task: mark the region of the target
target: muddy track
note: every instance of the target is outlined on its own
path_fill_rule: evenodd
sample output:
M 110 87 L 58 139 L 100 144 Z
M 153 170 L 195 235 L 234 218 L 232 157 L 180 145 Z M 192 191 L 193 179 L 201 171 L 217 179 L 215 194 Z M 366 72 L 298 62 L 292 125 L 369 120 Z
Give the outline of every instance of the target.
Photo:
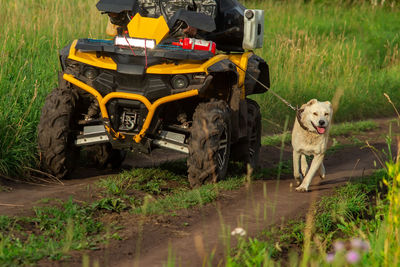
M 286 219 L 303 217 L 313 202 L 318 200 L 322 196 L 331 193 L 333 188 L 341 185 L 350 179 L 370 174 L 373 170 L 374 155 L 370 152 L 361 150 L 357 147 L 346 148 L 326 159 L 325 163 L 328 171 L 327 177 L 323 182 L 318 178 L 314 179 L 310 193 L 300 193 L 294 192 L 291 179 L 285 177 L 281 180 L 255 181 L 249 188 L 244 187 L 240 190 L 226 193 L 217 201 L 204 207 L 193 210 L 183 212 L 177 216 L 171 216 L 155 218 L 150 222 L 145 221 L 137 222 L 136 228 L 125 241 L 116 242 L 103 251 L 98 251 L 90 254 L 92 259 L 97 259 L 105 266 L 163 266 L 168 258 L 169 251 L 173 252 L 177 266 L 202 266 L 204 259 L 214 253 L 212 261 L 213 267 L 222 261 L 227 247 L 232 247 L 235 243 L 235 237 L 229 238 L 231 230 L 239 226 L 244 228 L 250 236 L 254 236 L 269 225 L 279 223 Z M 269 154 L 271 149 L 262 149 L 262 155 Z M 290 155 L 285 152 L 285 158 Z M 376 144 L 379 149 L 383 146 Z
M 205 259 L 216 265 L 223 261 L 227 248 L 235 245 L 235 237 L 230 237 L 230 231 L 239 226 L 244 228 L 249 236 L 254 236 L 268 225 L 280 223 L 284 220 L 293 218 L 304 217 L 311 204 L 323 196 L 331 193 L 332 189 L 343 184 L 350 179 L 357 179 L 373 172 L 376 158 L 369 149 L 362 149 L 358 146 L 345 146 L 334 153 L 327 155 L 324 162 L 327 170 L 327 176 L 325 181 L 315 177 L 308 194 L 294 192 L 291 175 L 282 176 L 279 180 L 274 177 L 264 177 L 268 180 L 259 180 L 239 190 L 222 193 L 214 203 L 188 210 L 181 210 L 172 215 L 145 217 L 140 217 L 126 213 L 122 216 L 117 214 L 111 219 L 121 225 L 125 226 L 121 233 L 123 241 L 114 241 L 97 251 L 74 252 L 71 259 L 65 262 L 41 262 L 40 265 L 81 266 L 83 253 L 89 254 L 91 262 L 99 260 L 100 266 L 163 266 L 172 252 L 176 266 L 202 266 Z M 47 198 L 67 199 L 71 196 L 77 201 L 89 201 L 95 193 L 90 185 L 104 177 L 105 173 L 93 170 L 78 170 L 74 179 L 64 181 L 64 185 L 35 186 L 22 184 L 12 185 L 13 191 L 6 193 L 0 193 L 0 203 L 8 203 L 16 206 L 0 206 L 0 214 L 15 215 L 28 215 L 40 199 Z M 263 147 L 260 155 L 261 167 L 269 167 L 279 162 L 279 149 L 274 147 Z M 381 121 L 381 128 L 373 133 L 367 133 L 358 138 L 371 140 L 379 150 L 385 147 L 381 137 L 387 128 Z M 159 154 L 140 162 L 140 166 L 157 165 L 159 161 L 171 160 L 180 156 L 159 151 Z M 291 159 L 291 147 L 286 147 L 283 154 L 283 160 Z M 124 163 L 131 166 L 137 166 L 138 158 L 130 158 Z

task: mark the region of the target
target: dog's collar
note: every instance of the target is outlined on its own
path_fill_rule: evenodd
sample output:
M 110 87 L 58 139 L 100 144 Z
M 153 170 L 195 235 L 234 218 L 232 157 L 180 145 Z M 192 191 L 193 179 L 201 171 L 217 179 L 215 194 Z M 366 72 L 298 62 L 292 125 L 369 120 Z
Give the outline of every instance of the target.
M 314 132 L 312 131 L 304 125 L 301 121 L 301 113 L 299 109 L 296 111 L 296 117 L 299 124 L 303 129 L 309 132 Z

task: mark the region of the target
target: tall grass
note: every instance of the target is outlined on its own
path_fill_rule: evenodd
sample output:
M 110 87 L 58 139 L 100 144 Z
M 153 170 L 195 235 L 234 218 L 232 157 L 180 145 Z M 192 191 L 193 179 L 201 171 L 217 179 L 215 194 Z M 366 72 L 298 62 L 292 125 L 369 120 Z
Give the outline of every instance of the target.
M 388 115 L 390 110 L 384 103 L 383 92 L 389 93 L 395 103 L 400 103 L 400 64 L 399 46 L 400 18 L 397 7 L 375 6 L 369 4 L 349 5 L 318 4 L 312 1 L 305 4 L 301 1 L 270 1 L 248 1 L 244 3 L 250 7 L 263 8 L 266 12 L 266 28 L 264 48 L 258 52 L 270 64 L 273 89 L 294 104 L 299 105 L 312 98 L 317 98 L 322 100 L 331 99 L 337 88 L 342 88 L 345 93 L 335 120 L 341 121 Z M 0 173 L 7 175 L 14 175 L 21 172 L 21 166 L 35 165 L 36 153 L 36 128 L 45 97 L 51 89 L 57 85 L 57 72 L 59 68 L 57 51 L 76 38 L 95 37 L 104 37 L 106 18 L 95 9 L 96 0 L 81 1 L 31 0 L 0 0 L 0 17 L 3 23 L 0 31 Z M 269 120 L 281 125 L 288 114 L 293 118 L 290 110 L 267 93 L 256 97 L 262 108 L 263 116 Z M 279 127 L 274 129 L 272 124 L 266 124 L 265 129 L 279 131 Z
M 0 16 L 3 22 L 0 28 L 0 134 L 0 174 L 11 175 L 20 172 L 22 166 L 33 165 L 36 158 L 36 128 L 40 115 L 42 105 L 47 94 L 57 83 L 57 74 L 59 70 L 58 55 L 57 51 L 70 42 L 75 38 L 82 38 L 90 36 L 96 36 L 100 37 L 103 33 L 106 21 L 95 8 L 96 0 L 83 1 L 27 0 L 0 0 Z
M 400 19 L 398 6 L 391 8 L 371 5 L 368 1 L 363 1 L 358 5 L 343 5 L 330 3 L 326 5 L 328 1 L 312 1 L 305 5 L 302 1 L 266 1 L 260 2 L 246 1 L 247 6 L 265 10 L 265 43 L 263 49 L 257 52 L 270 63 L 271 83 L 271 89 L 278 93 L 295 105 L 300 105 L 315 97 L 320 100 L 331 100 L 336 90 L 340 88 L 344 93 L 335 117 L 335 121 L 347 121 L 366 118 L 387 116 L 392 114 L 392 108 L 387 105 L 383 93 L 387 93 L 393 97 L 395 103 L 400 103 L 400 58 L 399 54 L 400 32 Z M 286 115 L 295 118 L 293 112 L 269 93 L 254 97 L 261 105 L 263 116 L 274 123 L 267 123 L 265 128 L 269 131 L 277 124 L 283 126 L 283 122 Z M 281 131 L 283 127 L 274 130 Z

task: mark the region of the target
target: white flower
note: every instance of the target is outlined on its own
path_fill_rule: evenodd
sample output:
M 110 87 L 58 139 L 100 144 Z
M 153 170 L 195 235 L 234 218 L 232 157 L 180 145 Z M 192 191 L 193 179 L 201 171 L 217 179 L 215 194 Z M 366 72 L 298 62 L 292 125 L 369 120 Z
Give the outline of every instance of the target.
M 244 236 L 246 235 L 246 231 L 242 228 L 240 227 L 238 227 L 234 229 L 231 233 L 232 236 L 238 235 L 240 236 Z

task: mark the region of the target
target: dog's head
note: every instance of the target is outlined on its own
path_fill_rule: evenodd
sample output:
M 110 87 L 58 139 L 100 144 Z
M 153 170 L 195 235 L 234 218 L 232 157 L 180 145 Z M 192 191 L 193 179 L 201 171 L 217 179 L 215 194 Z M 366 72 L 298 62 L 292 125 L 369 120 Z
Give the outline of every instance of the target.
M 332 116 L 333 111 L 331 103 L 329 101 L 321 102 L 315 99 L 313 99 L 306 103 L 302 105 L 299 111 L 300 113 L 300 118 L 302 123 L 306 127 L 311 131 L 315 132 L 319 134 L 325 134 L 329 128 Z

